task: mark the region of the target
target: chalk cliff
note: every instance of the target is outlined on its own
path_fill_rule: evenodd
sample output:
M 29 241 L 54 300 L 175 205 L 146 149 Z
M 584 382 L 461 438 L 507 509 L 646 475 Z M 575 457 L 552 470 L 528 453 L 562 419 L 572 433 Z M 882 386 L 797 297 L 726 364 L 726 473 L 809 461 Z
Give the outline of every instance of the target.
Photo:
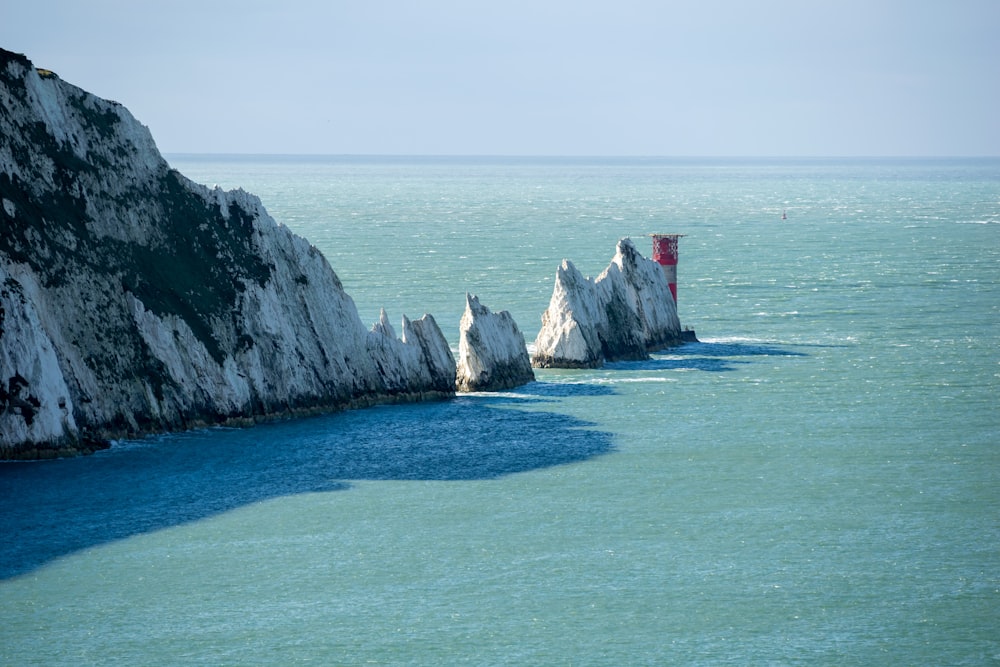
M 476 296 L 466 294 L 467 303 L 460 324 L 459 358 L 457 364 L 456 389 L 461 392 L 482 391 L 500 391 L 522 385 L 535 380 L 524 338 L 513 318 L 508 311 L 491 312 Z
M 100 99 L 32 65 L 26 57 L 0 50 L 0 458 L 33 458 L 93 450 L 111 438 L 218 423 L 246 423 L 258 418 L 453 394 L 456 364 L 441 331 L 430 315 L 414 321 L 403 318 L 402 339 L 397 339 L 385 316 L 368 332 L 336 275 L 319 251 L 272 219 L 257 198 L 241 190 L 224 191 L 195 184 L 170 168 L 160 155 L 149 132 L 120 104 Z
M 557 271 L 554 290 L 548 307 L 542 316 L 542 327 L 536 339 L 532 363 L 536 367 L 584 368 L 599 367 L 606 361 L 646 359 L 648 352 L 681 343 L 681 331 L 675 303 L 661 267 L 654 261 L 641 256 L 630 239 L 619 240 L 612 263 L 594 280 L 584 277 L 569 260 L 564 260 Z

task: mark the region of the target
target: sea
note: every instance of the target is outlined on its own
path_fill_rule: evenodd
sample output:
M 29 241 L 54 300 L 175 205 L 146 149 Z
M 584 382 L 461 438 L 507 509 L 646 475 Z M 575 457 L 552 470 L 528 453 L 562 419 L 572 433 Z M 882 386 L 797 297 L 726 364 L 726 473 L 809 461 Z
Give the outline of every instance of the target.
M 379 407 L 238 428 L 213 428 L 120 442 L 94 455 L 67 460 L 0 463 L 0 665 L 1000 665 L 1000 159 L 730 159 L 167 155 L 170 165 L 197 182 L 256 193 L 274 220 L 306 238 L 324 254 L 370 326 L 384 307 L 393 325 L 431 312 L 455 351 L 467 292 L 494 311 L 509 310 L 531 348 L 563 259 L 597 277 L 626 236 L 651 257 L 651 234 L 679 234 L 678 312 L 700 341 L 592 370 L 537 370 L 535 382 L 508 392 L 463 394 L 446 401 Z

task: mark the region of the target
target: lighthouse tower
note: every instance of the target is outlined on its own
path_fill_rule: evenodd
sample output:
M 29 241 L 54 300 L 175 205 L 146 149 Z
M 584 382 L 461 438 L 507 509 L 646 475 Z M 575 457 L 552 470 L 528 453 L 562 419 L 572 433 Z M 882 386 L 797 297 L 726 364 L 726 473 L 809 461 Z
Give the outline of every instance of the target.
M 653 241 L 653 259 L 661 265 L 668 282 L 669 288 L 676 304 L 677 300 L 677 286 L 678 241 L 682 234 L 651 234 Z

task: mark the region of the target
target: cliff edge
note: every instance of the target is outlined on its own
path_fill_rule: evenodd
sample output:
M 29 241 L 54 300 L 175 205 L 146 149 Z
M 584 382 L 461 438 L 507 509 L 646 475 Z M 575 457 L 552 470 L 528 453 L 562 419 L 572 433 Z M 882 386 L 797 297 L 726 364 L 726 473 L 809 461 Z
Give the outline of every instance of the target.
M 96 97 L 33 65 L 25 56 L 0 51 L 0 458 L 36 458 L 90 451 L 106 445 L 108 439 L 220 423 L 246 423 L 260 418 L 452 395 L 457 365 L 433 317 L 403 321 L 402 339 L 397 339 L 385 316 L 368 332 L 334 271 L 316 248 L 272 219 L 257 198 L 241 190 L 227 191 L 197 185 L 170 168 L 158 151 L 149 132 L 122 105 Z

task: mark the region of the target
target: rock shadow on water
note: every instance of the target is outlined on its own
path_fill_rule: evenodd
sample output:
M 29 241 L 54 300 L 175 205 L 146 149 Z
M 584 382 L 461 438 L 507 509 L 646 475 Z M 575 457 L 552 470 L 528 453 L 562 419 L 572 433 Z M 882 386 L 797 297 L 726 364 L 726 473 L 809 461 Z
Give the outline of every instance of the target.
M 626 370 L 693 370 L 709 372 L 726 372 L 735 370 L 737 366 L 752 363 L 753 357 L 804 357 L 808 354 L 767 343 L 745 342 L 697 342 L 689 343 L 653 354 L 650 359 L 632 362 L 618 362 L 607 364 L 606 368 Z
M 614 388 L 605 384 L 572 381 L 566 382 L 552 382 L 536 381 L 519 388 L 519 392 L 544 399 L 550 399 L 587 396 L 588 397 L 609 396 L 617 394 Z
M 556 403 L 557 399 L 594 396 L 612 396 L 617 394 L 614 388 L 603 384 L 584 381 L 546 381 L 536 380 L 509 390 L 498 392 L 474 392 L 462 394 L 462 396 L 478 397 L 485 400 L 491 405 L 520 405 Z
M 708 356 L 690 356 L 682 358 L 668 358 L 654 357 L 648 360 L 635 362 L 618 362 L 614 365 L 609 364 L 608 367 L 630 370 L 659 371 L 666 370 L 693 370 L 709 372 L 725 372 L 735 370 L 737 365 L 750 363 L 746 361 L 738 361 Z
M 724 342 L 707 342 L 687 343 L 676 348 L 670 349 L 668 353 L 674 356 L 693 356 L 723 358 L 740 357 L 755 357 L 759 356 L 772 357 L 800 357 L 809 356 L 805 353 L 793 350 L 775 344 L 760 342 L 726 341 Z M 797 343 L 794 347 L 804 347 Z
M 254 503 L 286 495 L 344 490 L 357 480 L 484 480 L 546 467 L 578 462 L 612 451 L 612 435 L 592 428 L 593 424 L 559 413 L 497 407 L 496 397 L 465 396 L 442 402 L 380 407 L 267 424 L 245 429 L 211 429 L 126 442 L 92 456 L 51 461 L 0 463 L 0 497 L 5 509 L 0 520 L 0 579 L 24 574 L 55 559 L 90 547 L 208 517 Z

